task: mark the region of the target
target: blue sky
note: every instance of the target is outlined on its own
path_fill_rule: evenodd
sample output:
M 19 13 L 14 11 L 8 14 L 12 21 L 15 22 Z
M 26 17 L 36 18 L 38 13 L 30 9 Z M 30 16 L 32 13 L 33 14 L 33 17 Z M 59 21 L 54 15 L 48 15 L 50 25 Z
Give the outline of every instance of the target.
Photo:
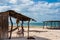
M 60 2 L 60 0 L 34 0 L 32 1 L 38 2 L 39 1 L 43 1 L 51 3 L 56 2 Z
M 47 20 L 60 20 L 60 0 L 0 0 L 0 12 L 10 10 L 15 10 L 15 11 L 27 16 L 31 18 L 34 18 L 37 22 L 41 22 Z M 14 20 L 16 19 L 12 19 Z M 14 21 L 14 22 L 15 22 L 16 21 Z

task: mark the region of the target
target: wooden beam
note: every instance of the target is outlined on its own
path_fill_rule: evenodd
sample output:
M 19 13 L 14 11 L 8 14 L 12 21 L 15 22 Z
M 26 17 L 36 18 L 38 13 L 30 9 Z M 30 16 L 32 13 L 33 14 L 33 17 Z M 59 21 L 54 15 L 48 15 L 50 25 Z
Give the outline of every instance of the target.
M 47 22 L 45 22 L 46 27 L 47 29 Z
M 19 31 L 19 27 L 17 22 L 18 31 Z
M 18 29 L 19 32 L 19 26 L 18 25 L 20 20 L 17 18 L 16 22 Z
M 54 22 L 54 28 L 56 28 L 56 22 Z
M 10 36 L 9 39 L 11 39 L 12 35 L 13 23 L 11 17 L 12 16 L 10 16 L 11 28 Z
M 52 27 L 52 21 L 51 23 L 51 29 Z
M 28 21 L 28 38 L 29 36 L 29 22 L 31 21 Z
M 23 21 L 22 21 L 21 25 L 22 31 L 23 36 L 22 34 L 23 37 L 24 35 L 24 30 L 23 25 Z
M 43 28 L 44 30 L 45 23 L 44 21 L 43 24 Z
M 60 22 L 58 22 L 58 26 L 60 29 Z

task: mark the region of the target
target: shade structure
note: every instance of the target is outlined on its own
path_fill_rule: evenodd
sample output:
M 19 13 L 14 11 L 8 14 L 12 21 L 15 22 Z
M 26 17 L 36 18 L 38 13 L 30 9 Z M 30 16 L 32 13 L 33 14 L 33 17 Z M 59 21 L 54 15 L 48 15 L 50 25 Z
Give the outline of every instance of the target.
M 8 25 L 9 23 L 8 23 L 8 17 L 10 17 L 10 22 L 11 22 L 11 30 L 9 31 L 10 32 L 10 39 L 13 31 L 13 30 L 17 29 L 18 27 L 17 28 L 13 29 L 13 23 L 11 18 L 13 17 L 14 18 L 19 20 L 22 21 L 22 29 L 23 29 L 23 21 L 29 21 L 30 22 L 30 20 L 35 21 L 34 19 L 27 17 L 28 16 L 22 15 L 21 13 L 18 13 L 12 10 L 9 10 L 5 12 L 0 12 L 0 15 L 2 15 L 1 17 L 3 16 L 3 19 L 0 19 L 1 20 L 2 25 L 0 25 L 0 27 L 2 28 L 2 26 L 3 26 L 3 30 L 7 29 L 7 32 L 8 32 Z M 28 23 L 28 35 L 29 35 L 29 23 Z M 4 20 L 5 21 L 5 23 L 2 23 L 2 20 Z M 5 26 L 3 26 L 6 22 L 7 26 L 6 25 Z M 4 20 L 4 17 L 6 20 Z M 6 26 L 7 28 L 4 27 Z M 6 18 L 5 18 L 6 15 Z M 4 32 L 4 31 L 1 31 Z M 22 32 L 22 33 L 24 33 Z M 22 31 L 23 31 L 23 30 Z M 3 35 L 3 34 L 2 34 Z M 5 35 L 6 36 L 6 35 Z
M 22 15 L 22 14 L 17 12 L 13 10 L 7 10 L 9 11 L 1 12 L 0 13 L 0 14 L 5 15 L 5 14 L 12 17 L 17 19 L 17 18 L 21 21 L 28 21 L 32 20 L 33 21 L 37 21 L 33 19 L 24 15 Z
M 12 10 L 9 10 L 5 12 L 9 12 L 9 16 L 11 16 L 15 18 L 18 18 L 21 22 L 22 20 L 25 21 L 29 21 L 30 20 L 35 21 L 35 20 L 26 16 L 21 14 L 22 13 L 18 13 Z
M 51 20 L 47 21 L 44 21 L 43 24 L 43 29 L 45 25 L 46 28 L 56 28 L 60 29 L 60 20 Z

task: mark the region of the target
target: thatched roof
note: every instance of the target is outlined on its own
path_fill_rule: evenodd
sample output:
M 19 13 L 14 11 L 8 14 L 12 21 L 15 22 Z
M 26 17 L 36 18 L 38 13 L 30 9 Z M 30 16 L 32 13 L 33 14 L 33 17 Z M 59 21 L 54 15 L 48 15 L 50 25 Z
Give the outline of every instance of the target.
M 5 12 L 0 12 L 3 13 L 7 13 L 5 14 L 9 13 L 7 14 L 12 17 L 17 19 L 17 18 L 22 21 L 28 21 L 32 20 L 35 21 L 35 20 L 26 16 L 21 14 L 22 13 L 18 13 L 12 10 L 9 10 Z

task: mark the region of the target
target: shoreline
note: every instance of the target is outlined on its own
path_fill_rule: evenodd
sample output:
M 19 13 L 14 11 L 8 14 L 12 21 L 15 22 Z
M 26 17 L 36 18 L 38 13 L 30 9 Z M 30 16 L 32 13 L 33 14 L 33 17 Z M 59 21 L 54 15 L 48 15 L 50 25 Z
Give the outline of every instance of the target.
M 43 28 L 43 26 L 30 26 L 29 27 L 34 28 Z M 22 26 L 25 28 L 26 28 L 29 26 Z M 12 27 L 16 27 L 18 26 L 14 26 Z M 10 25 L 9 27 L 11 27 Z M 20 25 L 19 27 L 21 27 Z

